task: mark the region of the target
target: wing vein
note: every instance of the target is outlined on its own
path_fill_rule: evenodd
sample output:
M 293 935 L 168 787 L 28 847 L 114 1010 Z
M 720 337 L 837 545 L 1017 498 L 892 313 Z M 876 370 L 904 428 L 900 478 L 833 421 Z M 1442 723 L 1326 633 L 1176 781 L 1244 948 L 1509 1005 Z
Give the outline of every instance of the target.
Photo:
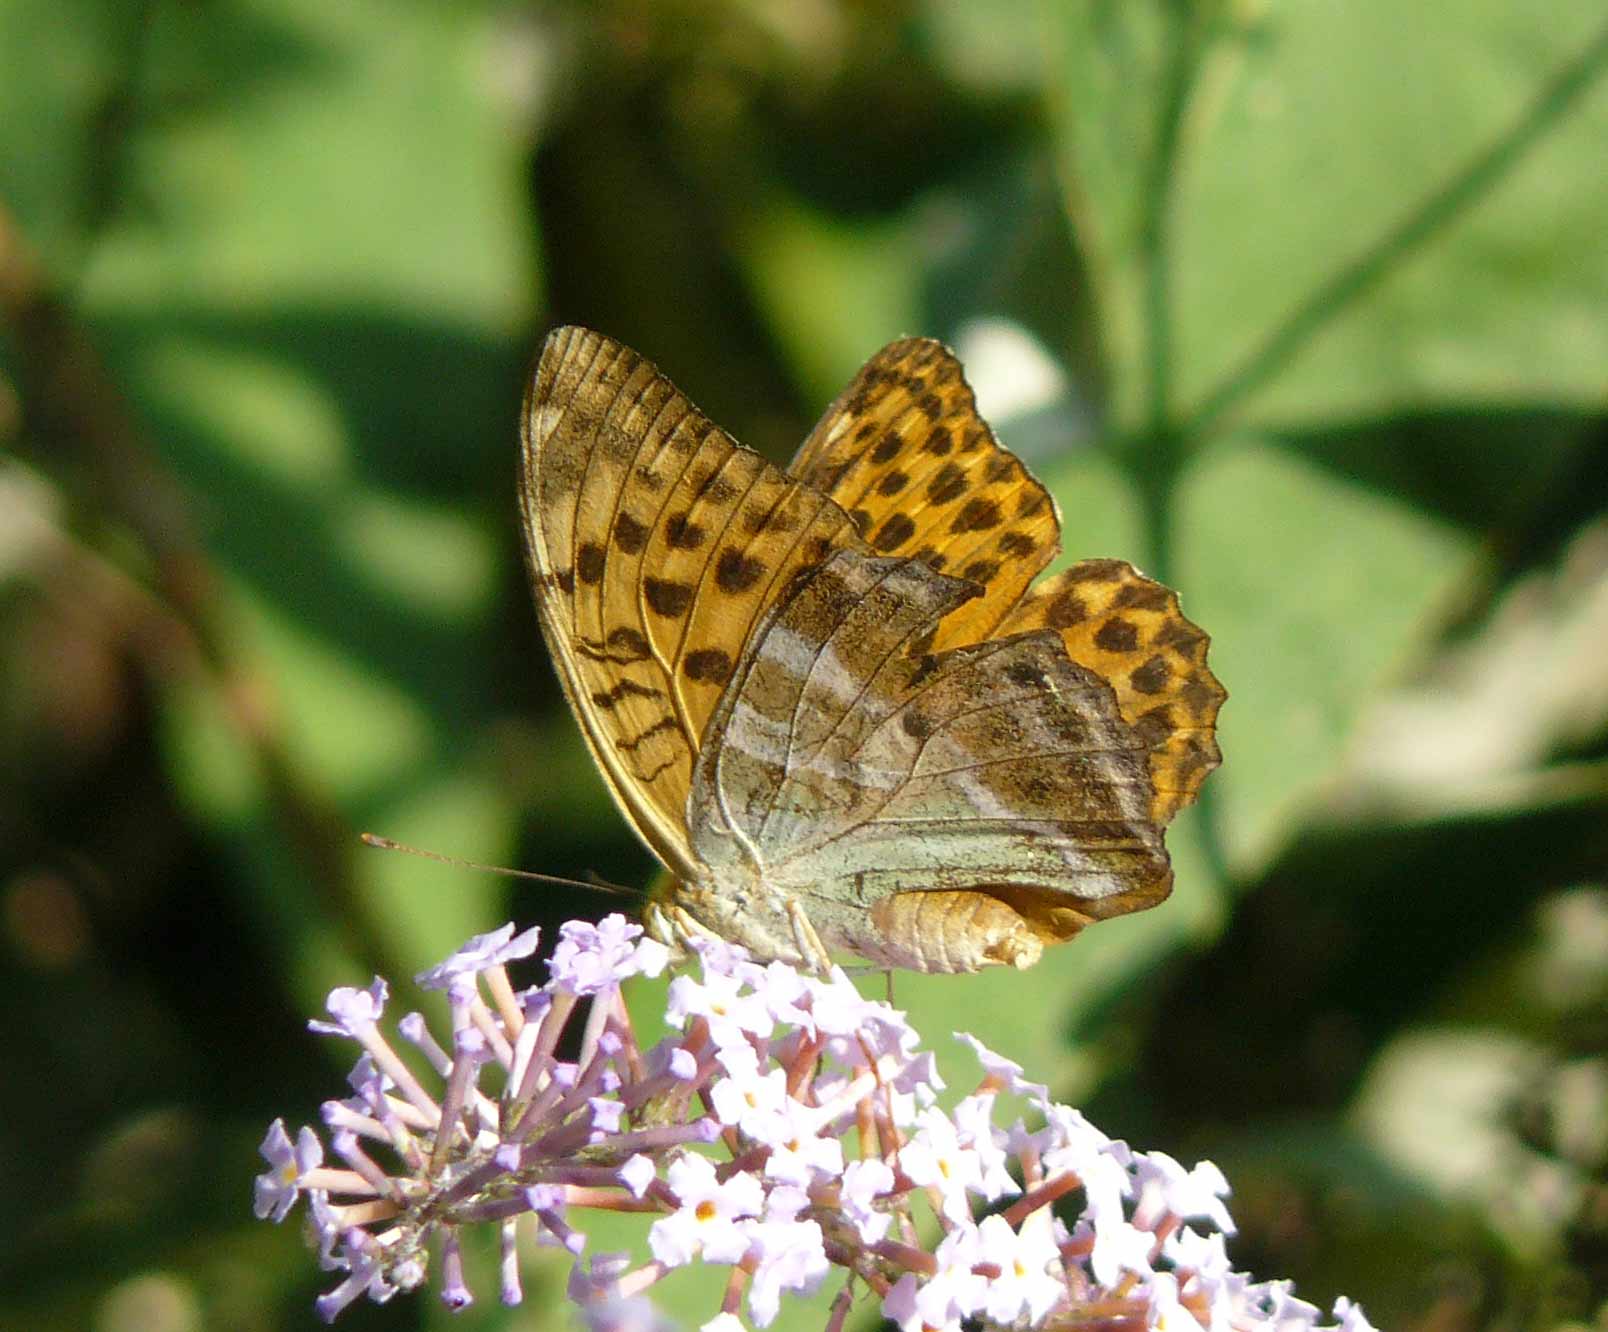
M 777 806 L 777 798 L 785 782 L 785 774 L 794 769 L 795 738 L 798 734 L 801 709 L 817 670 L 837 631 L 843 626 L 841 620 L 815 655 L 797 696 L 788 728 L 788 738 L 783 760 L 784 779 L 773 794 L 759 828 L 758 836 L 762 841 Z M 816 747 L 817 752 L 837 731 L 843 720 L 851 714 L 865 696 L 882 667 L 902 645 L 909 641 L 907 636 L 898 640 L 879 659 L 874 669 L 867 672 L 853 700 L 842 708 L 839 717 L 826 737 Z M 885 571 L 860 596 L 861 604 L 877 591 L 908 562 L 901 561 Z

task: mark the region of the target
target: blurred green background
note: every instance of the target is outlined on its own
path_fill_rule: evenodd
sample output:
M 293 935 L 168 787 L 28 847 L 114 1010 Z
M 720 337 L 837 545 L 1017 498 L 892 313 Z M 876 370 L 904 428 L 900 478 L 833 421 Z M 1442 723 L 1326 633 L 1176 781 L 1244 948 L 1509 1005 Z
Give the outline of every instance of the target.
M 250 1219 L 256 1144 L 271 1116 L 314 1122 L 349 1058 L 302 1028 L 330 985 L 412 973 L 486 926 L 600 913 L 618 903 L 360 849 L 359 828 L 479 859 L 645 885 L 653 867 L 605 796 L 552 680 L 523 581 L 513 490 L 517 406 L 531 354 L 550 325 L 582 321 L 642 350 L 733 434 L 782 461 L 862 360 L 895 335 L 929 333 L 958 347 L 993 423 L 1062 504 L 1068 557 L 1125 556 L 1180 589 L 1231 695 L 1220 728 L 1226 764 L 1172 833 L 1179 886 L 1163 908 L 1096 929 L 1025 974 L 899 979 L 896 996 L 947 1060 L 951 1028 L 970 1028 L 1134 1144 L 1218 1161 L 1234 1182 L 1238 1264 L 1327 1305 L 1343 1291 L 1394 1330 L 1608 1326 L 1608 34 L 1598 0 L 1519 6 L 1492 0 L 1124 0 L 607 0 L 575 4 L 285 0 L 11 0 L 0 9 L 0 864 L 0 1327 L 170 1331 L 307 1327 L 321 1275 L 296 1231 Z M 561 1327 L 560 1269 L 531 1276 L 532 1302 L 503 1312 L 484 1262 L 466 1327 Z M 351 1328 L 446 1325 L 429 1295 L 345 1315 Z M 719 1298 L 708 1281 L 676 1307 L 701 1322 Z

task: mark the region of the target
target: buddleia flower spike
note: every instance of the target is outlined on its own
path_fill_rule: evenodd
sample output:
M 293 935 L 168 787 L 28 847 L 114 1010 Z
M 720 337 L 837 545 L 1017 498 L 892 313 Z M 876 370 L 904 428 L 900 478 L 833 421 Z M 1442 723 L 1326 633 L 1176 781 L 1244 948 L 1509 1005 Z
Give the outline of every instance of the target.
M 431 1284 L 449 1307 L 465 1308 L 487 1284 L 510 1306 L 523 1301 L 522 1263 L 544 1248 L 573 1266 L 566 1291 L 576 1315 L 594 1329 L 668 1327 L 652 1300 L 659 1281 L 681 1266 L 713 1267 L 705 1332 L 769 1327 L 788 1300 L 832 1286 L 827 1332 L 839 1332 L 855 1300 L 873 1302 L 906 1332 L 959 1328 L 971 1319 L 1023 1328 L 1105 1327 L 1193 1332 L 1371 1332 L 1359 1306 L 1340 1299 L 1328 1324 L 1284 1282 L 1256 1282 L 1230 1265 L 1229 1182 L 1207 1161 L 1188 1168 L 1164 1153 L 1130 1150 L 973 1037 L 961 1035 L 971 1090 L 945 1111 L 938 1062 L 901 1011 L 862 996 L 841 970 L 822 976 L 750 960 L 742 949 L 715 941 L 699 945 L 697 969 L 672 980 L 659 1038 L 649 1045 L 621 1002 L 621 983 L 662 969 L 666 951 L 622 917 L 563 925 L 544 983 L 521 987 L 510 975 L 535 951 L 536 931 L 484 934 L 418 980 L 448 993 L 450 1033 L 440 1039 L 416 1011 L 391 1024 L 386 983 L 336 991 L 314 1031 L 358 1044 L 349 1095 L 325 1103 L 323 1134 L 270 1125 L 254 1197 L 257 1216 L 281 1222 L 301 1204 L 321 1263 L 336 1274 L 316 1309 L 328 1321 L 362 1297 L 379 1303 Z M 642 1216 L 634 1252 L 592 1252 L 587 1219 L 604 1210 Z

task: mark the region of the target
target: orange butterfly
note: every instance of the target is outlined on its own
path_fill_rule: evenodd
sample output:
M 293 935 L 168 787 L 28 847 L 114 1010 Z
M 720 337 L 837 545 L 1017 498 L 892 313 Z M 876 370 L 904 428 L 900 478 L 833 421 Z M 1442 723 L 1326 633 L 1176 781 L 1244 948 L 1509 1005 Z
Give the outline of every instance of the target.
M 1024 967 L 1091 921 L 1149 907 L 1167 896 L 1172 876 L 1161 830 L 1220 760 L 1213 729 L 1225 692 L 1206 666 L 1207 635 L 1180 614 L 1176 595 L 1119 560 L 1087 560 L 1032 587 L 1059 547 L 1059 517 L 1051 497 L 983 423 L 954 355 L 931 339 L 900 340 L 878 352 L 825 414 L 785 474 L 714 426 L 651 364 L 610 338 L 572 326 L 549 336 L 526 398 L 520 492 L 528 561 L 544 636 L 577 719 L 619 805 L 673 877 L 647 908 L 650 930 L 669 941 L 713 934 L 768 957 L 822 968 L 835 947 L 884 965 L 953 972 L 1001 963 Z

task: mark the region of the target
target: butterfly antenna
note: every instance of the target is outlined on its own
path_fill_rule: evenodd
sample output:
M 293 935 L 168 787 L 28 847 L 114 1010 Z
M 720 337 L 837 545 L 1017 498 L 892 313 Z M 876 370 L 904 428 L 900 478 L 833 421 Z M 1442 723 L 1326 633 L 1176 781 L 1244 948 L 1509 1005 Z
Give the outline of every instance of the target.
M 639 898 L 643 895 L 640 891 L 593 876 L 586 880 L 557 876 L 482 863 L 418 848 L 381 835 L 366 832 L 359 834 L 360 840 L 367 845 L 379 849 L 401 852 L 453 866 L 555 885 L 598 890 L 618 895 Z

